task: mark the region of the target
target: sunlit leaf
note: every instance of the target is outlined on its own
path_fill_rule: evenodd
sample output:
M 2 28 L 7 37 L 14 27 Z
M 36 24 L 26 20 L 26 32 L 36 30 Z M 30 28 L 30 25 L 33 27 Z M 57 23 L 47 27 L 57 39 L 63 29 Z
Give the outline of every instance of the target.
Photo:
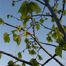
M 3 37 L 4 41 L 5 42 L 9 43 L 10 42 L 10 38 L 8 33 L 4 33 Z
M 38 4 L 34 2 L 30 2 L 29 5 L 30 9 L 31 7 L 32 12 L 39 13 L 41 12 L 41 9 Z
M 57 46 L 55 50 L 56 55 L 61 56 L 62 54 L 62 47 L 61 46 Z
M 26 18 L 27 15 L 29 10 L 28 5 L 29 4 L 28 1 L 24 1 L 18 11 L 20 14 L 21 12 L 22 18 Z
M 52 35 L 52 36 L 55 40 L 57 38 L 56 33 L 55 31 Z
M 22 29 L 22 26 L 20 24 L 17 28 L 17 29 L 20 33 Z
M 16 34 L 13 34 L 13 39 L 17 44 L 19 46 L 21 42 L 21 36 Z
M 65 36 L 58 30 L 56 30 L 56 35 L 59 39 L 61 36 Z
M 41 9 L 38 5 L 37 3 L 33 2 L 24 1 L 18 11 L 20 14 L 21 12 L 21 18 L 26 18 L 27 15 L 32 13 L 33 12 L 38 13 L 42 10 Z

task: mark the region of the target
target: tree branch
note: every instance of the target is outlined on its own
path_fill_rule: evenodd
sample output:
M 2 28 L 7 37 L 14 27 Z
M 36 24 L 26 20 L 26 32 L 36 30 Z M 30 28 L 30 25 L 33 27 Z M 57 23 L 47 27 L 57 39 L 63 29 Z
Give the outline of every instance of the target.
M 0 51 L 0 53 L 4 54 L 5 55 L 9 56 L 15 59 L 16 60 L 21 61 L 19 62 L 23 62 L 27 64 L 32 65 L 30 62 L 20 59 L 10 54 L 3 51 Z
M 51 28 L 45 26 L 45 25 L 42 24 L 40 25 L 47 29 L 52 31 L 56 31 L 51 29 Z
M 42 44 L 51 46 L 56 47 L 56 45 L 53 45 L 48 43 L 38 42 Z
M 55 54 L 45 62 L 41 65 L 44 66 L 57 55 Z
M 63 38 L 65 42 L 66 38 L 66 31 L 65 31 L 63 26 L 61 25 L 60 21 L 57 16 L 56 13 L 55 14 L 52 8 L 48 2 L 46 1 L 48 0 L 42 0 L 46 3 L 44 3 L 38 0 L 35 0 L 38 2 L 44 5 L 46 5 L 53 17 L 56 22 L 58 28 L 60 32 L 65 36 Z
M 65 0 L 63 0 L 62 4 L 63 2 L 62 9 L 62 13 L 59 20 L 61 20 L 63 16 L 65 5 Z
M 48 14 L 44 15 L 46 14 L 39 14 L 35 15 L 32 15 L 32 17 L 39 16 L 47 16 L 52 17 L 52 15 Z
M 4 24 L 11 27 L 18 28 L 18 27 L 12 25 L 5 22 L 4 23 Z M 24 28 L 21 28 L 21 30 L 25 31 Z
M 53 56 L 42 46 L 36 38 L 34 39 L 40 47 L 42 50 L 43 48 L 43 52 L 44 50 L 52 59 Z M 60 66 L 64 66 L 58 59 L 54 58 L 53 59 L 58 63 L 59 63 Z

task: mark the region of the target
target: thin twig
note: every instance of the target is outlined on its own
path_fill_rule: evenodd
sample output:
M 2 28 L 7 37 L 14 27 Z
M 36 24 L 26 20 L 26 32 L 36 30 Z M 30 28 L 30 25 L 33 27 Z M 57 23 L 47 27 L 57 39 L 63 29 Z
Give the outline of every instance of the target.
M 59 20 L 61 20 L 63 16 L 65 5 L 65 0 L 63 0 L 62 4 L 63 3 L 62 9 L 62 13 Z

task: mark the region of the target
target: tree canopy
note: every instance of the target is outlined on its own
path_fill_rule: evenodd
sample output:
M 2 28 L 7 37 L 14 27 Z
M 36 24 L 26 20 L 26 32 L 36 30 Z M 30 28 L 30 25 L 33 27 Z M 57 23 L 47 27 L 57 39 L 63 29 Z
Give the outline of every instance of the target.
M 18 22 L 18 23 L 14 25 L 13 22 L 7 23 L 9 22 L 4 22 L 6 21 L 2 18 L 0 18 L 0 28 L 3 27 L 4 27 L 4 25 L 11 27 L 13 28 L 11 30 L 10 28 L 10 33 L 7 29 L 7 32 L 4 32 L 3 37 L 2 37 L 4 41 L 5 45 L 6 44 L 11 42 L 11 40 L 16 43 L 18 47 L 21 46 L 22 46 L 22 47 L 21 51 L 18 50 L 17 56 L 10 54 L 9 52 L 3 51 L 0 50 L 0 58 L 2 58 L 2 54 L 4 54 L 4 55 L 12 57 L 12 58 L 16 60 L 14 61 L 15 60 L 10 60 L 7 65 L 8 66 L 28 66 L 26 65 L 33 66 L 45 66 L 50 61 L 53 59 L 54 60 L 61 66 L 65 66 L 64 65 L 57 57 L 56 59 L 56 56 L 62 58 L 63 56 L 62 54 L 65 50 L 66 52 L 66 25 L 65 25 L 66 23 L 63 22 L 64 18 L 65 16 L 66 18 L 66 0 L 13 0 L 11 4 L 12 4 L 12 7 L 17 7 L 18 3 L 22 4 L 18 7 L 18 13 L 16 14 L 20 16 L 18 17 L 14 16 L 14 14 L 7 14 L 6 16 L 8 20 L 12 19 L 13 18 L 17 20 Z M 24 52 L 28 56 L 30 60 L 28 60 L 28 61 L 23 58 Z M 49 56 L 47 60 L 44 59 L 44 57 L 47 54 Z M 17 62 L 19 62 L 22 64 L 17 64 Z M 49 52 L 49 49 L 51 49 L 51 52 Z M 44 53 L 45 55 L 43 55 Z

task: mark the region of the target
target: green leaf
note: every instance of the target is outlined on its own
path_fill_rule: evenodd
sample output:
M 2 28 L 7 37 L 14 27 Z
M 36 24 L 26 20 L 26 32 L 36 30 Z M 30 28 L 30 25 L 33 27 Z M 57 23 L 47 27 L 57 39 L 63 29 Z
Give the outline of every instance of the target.
M 20 14 L 21 12 L 22 18 L 26 18 L 27 15 L 29 11 L 29 5 L 28 7 L 29 2 L 28 1 L 24 1 L 21 5 L 21 6 L 18 11 Z
M 61 46 L 57 46 L 55 50 L 56 55 L 61 56 L 62 54 L 62 47 Z
M 30 49 L 32 47 L 28 44 L 26 44 L 26 49 Z
M 21 36 L 16 34 L 13 34 L 13 39 L 17 44 L 19 46 L 21 42 Z
M 20 51 L 18 54 L 18 58 L 22 58 L 22 55 Z
M 40 25 L 38 24 L 36 24 L 36 29 L 39 30 L 40 29 Z
M 54 18 L 51 18 L 51 21 L 54 22 L 55 21 Z
M 32 45 L 32 48 L 37 49 L 37 47 L 34 43 L 34 45 Z
M 64 36 L 58 29 L 57 34 L 57 36 Z
M 50 36 L 49 36 L 46 38 L 48 42 L 52 42 L 52 40 Z
M 28 38 L 26 38 L 25 41 L 26 44 L 29 44 L 30 43 Z
M 32 66 L 39 66 L 39 64 L 36 59 L 33 59 L 33 57 L 30 61 L 32 64 Z
M 22 63 L 22 66 L 26 66 L 25 63 Z
M 55 30 L 55 25 L 53 23 L 52 27 L 52 30 Z
M 13 30 L 11 31 L 13 35 L 14 34 L 18 31 L 16 30 Z
M 0 18 L 0 26 L 2 24 L 3 26 L 4 22 L 2 19 L 3 18 Z
M 18 11 L 20 14 L 21 12 L 21 18 L 25 19 L 27 15 L 33 13 L 31 12 L 39 13 L 41 10 L 41 8 L 39 7 L 37 3 L 33 2 L 24 1 Z
M 41 9 L 36 2 L 31 2 L 30 1 L 29 6 L 31 10 L 29 10 L 36 13 L 40 13 L 41 11 Z
M 10 42 L 10 38 L 8 33 L 5 32 L 3 36 L 4 42 L 9 43 Z
M 57 38 L 56 33 L 55 31 L 52 35 L 52 36 L 55 40 Z
M 26 18 L 23 23 L 24 28 L 26 28 L 27 24 L 27 20 L 28 21 Z
M 8 63 L 8 66 L 14 66 L 14 63 L 11 59 Z
M 33 50 L 29 50 L 29 54 L 34 55 L 37 53 Z
M 42 17 L 40 20 L 40 24 L 43 24 L 44 23 L 44 19 Z
M 38 54 L 38 59 L 40 60 L 44 59 L 39 55 Z

